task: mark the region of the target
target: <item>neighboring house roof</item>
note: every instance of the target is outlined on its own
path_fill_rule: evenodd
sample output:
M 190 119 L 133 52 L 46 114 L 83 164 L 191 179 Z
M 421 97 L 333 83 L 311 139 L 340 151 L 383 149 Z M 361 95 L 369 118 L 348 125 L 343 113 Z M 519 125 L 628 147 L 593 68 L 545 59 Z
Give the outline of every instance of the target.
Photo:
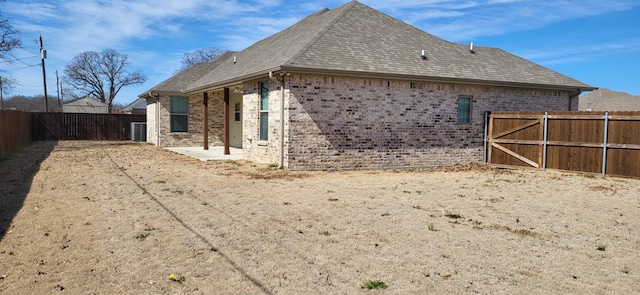
M 108 107 L 108 104 L 105 103 L 99 100 L 86 96 L 84 97 L 78 98 L 70 100 L 64 103 L 63 102 L 63 106 L 83 106 L 102 107 Z
M 580 95 L 578 111 L 640 111 L 640 95 L 635 96 L 625 92 L 614 91 L 607 89 L 599 89 L 581 96 Z
M 262 40 L 224 60 L 220 60 L 217 66 L 189 85 L 180 85 L 185 92 L 193 92 L 225 86 L 262 76 L 271 71 L 285 71 L 311 73 L 427 81 L 436 81 L 490 85 L 557 89 L 592 90 L 596 88 L 497 48 L 475 46 L 472 54 L 469 45 L 452 43 L 434 36 L 356 1 L 351 1 L 333 10 L 325 9 L 312 14 L 286 29 Z M 427 59 L 420 58 L 423 49 Z
M 142 97 L 148 96 L 152 92 L 157 92 L 181 94 L 190 87 L 190 85 L 197 81 L 205 75 L 213 70 L 226 60 L 231 57 L 237 52 L 228 51 L 221 54 L 209 62 L 203 63 L 197 63 L 192 65 L 150 89 L 139 96 Z
M 84 97 L 75 99 L 68 101 L 63 104 L 63 112 L 68 113 L 108 113 L 108 104 L 93 98 L 86 96 Z
M 123 108 L 122 111 L 122 112 L 126 113 L 130 113 L 135 109 L 142 109 L 146 110 L 147 104 L 146 99 L 142 98 L 138 98 L 128 105 Z

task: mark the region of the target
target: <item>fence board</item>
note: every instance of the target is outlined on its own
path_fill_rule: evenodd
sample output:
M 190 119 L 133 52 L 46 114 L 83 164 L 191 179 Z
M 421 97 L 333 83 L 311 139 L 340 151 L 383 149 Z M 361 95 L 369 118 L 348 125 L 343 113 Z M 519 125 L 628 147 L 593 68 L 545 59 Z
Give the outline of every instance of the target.
M 547 140 L 544 139 L 545 112 L 497 112 L 488 116 L 491 127 L 488 131 L 488 142 L 487 159 L 490 164 L 500 166 L 536 167 L 527 161 L 536 162 L 541 169 L 551 169 L 597 173 L 615 176 L 640 177 L 640 112 L 547 112 Z M 606 128 L 607 137 L 605 143 L 605 115 L 609 117 Z M 543 159 L 544 147 L 546 147 L 546 159 Z M 603 173 L 603 159 L 606 163 L 606 168 Z M 502 146 L 502 150 L 495 147 L 498 143 Z M 604 159 L 603 154 L 605 147 L 607 153 Z M 540 124 L 534 124 L 535 120 L 539 120 Z
M 0 110 L 0 160 L 5 158 L 31 141 L 31 136 L 30 132 L 31 126 L 30 114 L 25 112 L 8 110 Z
M 33 140 L 131 140 L 131 122 L 146 122 L 146 115 L 112 114 L 90 114 L 68 113 L 32 113 L 32 134 Z

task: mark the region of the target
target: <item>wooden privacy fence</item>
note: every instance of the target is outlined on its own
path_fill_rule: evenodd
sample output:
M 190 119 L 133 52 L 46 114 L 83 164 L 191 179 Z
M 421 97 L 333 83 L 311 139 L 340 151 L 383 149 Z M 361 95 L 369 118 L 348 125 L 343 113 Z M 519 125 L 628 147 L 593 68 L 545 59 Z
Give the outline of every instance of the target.
M 91 114 L 69 113 L 32 113 L 31 134 L 34 141 L 41 140 L 127 140 L 131 139 L 131 122 L 146 122 L 146 115 L 112 114 Z
M 487 162 L 495 166 L 513 166 L 586 172 L 607 175 L 640 178 L 640 112 L 493 112 L 488 117 L 486 158 Z
M 0 110 L 0 160 L 3 159 L 15 151 L 29 143 L 31 140 L 31 118 L 30 113 L 18 111 L 6 110 Z

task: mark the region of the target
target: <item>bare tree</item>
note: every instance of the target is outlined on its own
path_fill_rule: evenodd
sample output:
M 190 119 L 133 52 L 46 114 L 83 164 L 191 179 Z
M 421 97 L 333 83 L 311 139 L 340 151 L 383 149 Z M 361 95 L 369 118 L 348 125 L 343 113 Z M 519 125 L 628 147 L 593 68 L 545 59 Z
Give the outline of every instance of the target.
M 0 60 L 5 61 L 10 61 L 13 59 L 7 57 L 10 51 L 14 49 L 22 46 L 22 41 L 14 36 L 18 35 L 18 31 L 11 26 L 8 19 L 3 18 L 0 11 Z M 5 1 L 0 1 L 1 2 Z
M 75 89 L 108 104 L 109 112 L 111 111 L 113 101 L 119 91 L 125 86 L 140 84 L 144 83 L 146 77 L 140 72 L 130 72 L 126 69 L 130 66 L 127 55 L 121 54 L 113 49 L 106 49 L 99 53 L 92 51 L 87 51 L 76 55 L 72 61 L 65 66 L 64 73 L 65 73 L 64 80 Z
M 1 89 L 6 92 L 8 92 L 14 88 L 16 86 L 17 82 L 13 77 L 5 75 L 0 75 L 0 89 Z
M 9 76 L 4 75 L 0 75 L 0 109 L 4 109 L 5 107 L 5 96 L 8 91 L 6 90 L 11 90 L 15 85 L 17 83 L 16 80 Z
M 190 52 L 184 53 L 182 61 L 182 66 L 180 70 L 185 69 L 194 64 L 200 63 L 204 63 L 210 61 L 214 59 L 218 56 L 226 52 L 226 50 L 224 50 L 213 48 L 201 48 Z
M 4 99 L 4 109 L 13 109 L 28 112 L 45 112 L 46 109 L 45 104 L 45 99 L 43 95 L 29 96 L 19 95 L 14 96 L 6 97 Z M 62 110 L 61 106 L 59 106 L 57 102 L 53 97 L 49 97 L 48 102 L 49 106 L 48 107 L 49 111 L 54 112 L 61 112 Z
M 14 49 L 22 46 L 22 41 L 15 37 L 19 32 L 11 26 L 8 19 L 3 18 L 0 10 L 0 61 L 8 62 L 8 63 L 12 62 L 14 58 L 9 53 Z M 4 70 L 0 69 L 0 108 L 4 108 L 4 99 L 3 97 L 7 90 L 10 90 L 17 82 L 10 76 L 6 74 Z

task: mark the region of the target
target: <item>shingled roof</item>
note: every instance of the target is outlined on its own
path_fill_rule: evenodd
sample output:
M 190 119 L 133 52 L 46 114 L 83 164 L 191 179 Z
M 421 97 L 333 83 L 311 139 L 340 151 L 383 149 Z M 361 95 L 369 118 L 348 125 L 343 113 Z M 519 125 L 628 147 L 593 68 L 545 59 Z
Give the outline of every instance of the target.
M 233 51 L 226 51 L 207 63 L 197 63 L 192 65 L 150 89 L 139 96 L 145 96 L 150 92 L 174 93 L 178 94 L 183 93 L 194 83 L 207 74 L 211 72 L 215 69 L 222 63 L 237 53 Z
M 457 44 L 443 40 L 356 1 L 351 1 L 333 10 L 325 9 L 308 16 L 290 27 L 220 61 L 215 68 L 188 85 L 180 85 L 187 93 L 217 88 L 266 75 L 270 71 L 282 71 L 425 81 L 436 81 L 490 85 L 558 89 L 591 90 L 596 88 L 497 48 L 475 46 L 472 53 L 468 44 Z M 163 89 L 174 85 L 161 83 Z M 423 49 L 427 59 L 420 58 Z

